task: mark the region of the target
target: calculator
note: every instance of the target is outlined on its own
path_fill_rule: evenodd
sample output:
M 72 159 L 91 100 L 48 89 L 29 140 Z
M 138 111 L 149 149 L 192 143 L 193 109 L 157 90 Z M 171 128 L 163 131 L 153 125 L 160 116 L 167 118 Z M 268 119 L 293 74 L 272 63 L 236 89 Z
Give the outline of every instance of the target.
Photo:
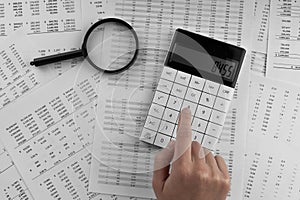
M 145 142 L 161 147 L 165 147 L 172 139 L 176 139 L 179 113 L 184 107 L 189 107 L 192 115 L 192 139 L 199 142 L 204 147 L 214 151 L 214 146 L 219 140 L 230 104 L 233 97 L 235 87 L 246 52 L 243 48 L 239 47 L 194 33 L 183 29 L 177 29 L 173 37 L 171 45 L 165 60 L 163 70 L 155 91 L 153 99 L 147 115 L 140 139 Z

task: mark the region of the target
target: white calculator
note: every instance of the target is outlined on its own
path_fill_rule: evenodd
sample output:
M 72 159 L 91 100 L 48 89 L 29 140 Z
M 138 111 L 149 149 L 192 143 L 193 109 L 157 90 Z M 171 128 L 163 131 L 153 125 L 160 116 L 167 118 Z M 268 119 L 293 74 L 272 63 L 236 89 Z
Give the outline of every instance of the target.
M 228 110 L 233 96 L 235 87 L 242 64 L 246 51 L 242 48 L 219 41 L 194 33 L 181 29 L 177 29 L 175 33 L 168 53 L 164 65 L 165 65 L 156 89 L 152 103 L 149 109 L 141 135 L 140 140 L 161 147 L 165 147 L 171 140 L 176 138 L 177 127 L 179 114 L 182 108 L 189 107 L 192 114 L 192 139 L 199 142 L 202 146 L 212 150 L 220 137 Z

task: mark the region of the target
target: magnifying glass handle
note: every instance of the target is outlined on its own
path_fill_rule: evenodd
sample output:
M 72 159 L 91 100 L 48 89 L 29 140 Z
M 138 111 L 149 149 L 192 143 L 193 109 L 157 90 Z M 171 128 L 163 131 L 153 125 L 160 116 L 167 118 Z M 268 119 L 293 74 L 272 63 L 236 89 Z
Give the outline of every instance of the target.
M 82 57 L 83 55 L 81 48 L 80 50 L 70 51 L 71 52 L 60 53 L 55 55 L 45 56 L 46 57 L 35 58 L 32 62 L 31 60 L 30 65 L 40 66 L 57 62 L 62 61 L 79 57 Z

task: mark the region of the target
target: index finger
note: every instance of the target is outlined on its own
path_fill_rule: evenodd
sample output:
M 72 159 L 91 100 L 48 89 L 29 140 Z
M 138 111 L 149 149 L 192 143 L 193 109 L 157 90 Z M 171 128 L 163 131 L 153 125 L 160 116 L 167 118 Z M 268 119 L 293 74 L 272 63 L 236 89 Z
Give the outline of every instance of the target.
M 191 120 L 191 112 L 189 108 L 185 108 L 181 111 L 180 116 L 180 118 L 178 126 L 176 139 L 174 157 L 174 165 L 175 163 L 176 162 L 184 162 L 191 161 L 191 145 L 192 139 Z

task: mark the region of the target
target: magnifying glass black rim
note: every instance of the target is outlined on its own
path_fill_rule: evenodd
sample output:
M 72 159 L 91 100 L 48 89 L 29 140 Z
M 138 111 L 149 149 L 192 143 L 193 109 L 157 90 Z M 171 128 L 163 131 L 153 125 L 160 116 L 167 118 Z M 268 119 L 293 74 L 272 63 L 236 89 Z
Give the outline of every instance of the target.
M 106 73 L 118 73 L 123 71 L 127 69 L 133 65 L 138 55 L 139 49 L 139 43 L 137 35 L 133 27 L 126 22 L 120 19 L 116 18 L 106 18 L 97 22 L 90 27 L 86 33 L 82 46 L 82 53 L 83 57 L 87 59 L 90 64 L 95 68 L 103 71 Z M 113 70 L 105 70 L 98 66 L 94 64 L 92 60 L 89 58 L 87 50 L 87 42 L 90 35 L 94 30 L 95 29 L 102 24 L 106 23 L 110 22 L 109 23 L 113 22 L 118 23 L 128 28 L 132 33 L 134 37 L 136 43 L 136 47 L 135 52 L 132 58 L 128 64 L 123 67 L 119 69 Z

